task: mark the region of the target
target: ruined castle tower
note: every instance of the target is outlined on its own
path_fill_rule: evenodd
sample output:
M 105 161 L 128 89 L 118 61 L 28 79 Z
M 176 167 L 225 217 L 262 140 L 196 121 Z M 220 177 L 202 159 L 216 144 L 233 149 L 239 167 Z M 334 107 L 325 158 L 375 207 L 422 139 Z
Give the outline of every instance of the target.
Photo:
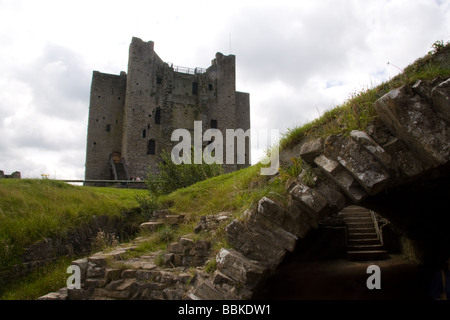
M 161 161 L 161 153 L 164 149 L 169 153 L 178 142 L 171 142 L 172 132 L 176 129 L 188 129 L 193 137 L 194 121 L 202 121 L 202 131 L 215 127 L 222 132 L 225 144 L 226 129 L 238 129 L 249 130 L 250 124 L 249 93 L 236 92 L 235 71 L 235 56 L 218 53 L 208 69 L 197 68 L 193 69 L 179 67 L 163 62 L 154 50 L 153 41 L 145 42 L 138 38 L 133 37 L 129 50 L 128 73 L 122 72 L 118 76 L 94 71 L 91 86 L 87 141 L 85 180 L 127 180 L 138 177 L 145 180 L 148 170 L 157 172 L 157 163 Z M 246 138 L 245 164 L 224 164 L 225 171 L 229 172 L 240 169 L 250 164 L 250 141 Z

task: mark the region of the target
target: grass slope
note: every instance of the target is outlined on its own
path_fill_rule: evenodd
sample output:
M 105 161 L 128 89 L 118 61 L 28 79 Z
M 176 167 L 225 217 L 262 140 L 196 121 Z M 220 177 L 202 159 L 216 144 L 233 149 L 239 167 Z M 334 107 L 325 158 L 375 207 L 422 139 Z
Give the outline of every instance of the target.
M 89 219 L 92 215 L 105 214 L 119 215 L 120 211 L 137 205 L 136 197 L 145 198 L 147 191 L 123 189 L 75 187 L 49 180 L 0 180 L 0 265 L 10 265 L 20 253 L 22 248 L 44 237 L 67 232 L 71 227 Z M 177 229 L 164 228 L 153 234 L 136 250 L 136 254 L 163 249 L 167 243 L 176 237 L 192 232 L 200 216 L 230 211 L 236 219 L 248 208 L 256 205 L 259 199 L 266 196 L 283 201 L 286 197 L 282 179 L 271 179 L 259 175 L 261 163 L 242 170 L 203 181 L 189 187 L 177 190 L 168 195 L 162 196 L 156 201 L 159 208 L 167 208 L 176 213 L 186 215 L 186 222 Z M 450 54 L 450 46 L 437 43 L 432 52 L 407 67 L 402 74 L 376 87 L 352 94 L 351 98 L 342 105 L 326 112 L 319 118 L 302 126 L 290 129 L 280 141 L 280 150 L 289 149 L 304 139 L 312 137 L 325 137 L 331 134 L 347 133 L 355 129 L 364 130 L 376 117 L 373 106 L 375 101 L 390 90 L 405 84 L 410 84 L 419 79 L 432 79 L 439 76 L 450 76 L 449 58 Z M 67 275 L 65 271 L 70 261 L 66 258 L 62 258 L 57 263 L 40 270 L 8 289 L 0 299 L 33 299 L 64 286 Z M 224 231 L 218 230 L 213 240 L 216 250 L 227 245 Z
M 87 222 L 94 216 L 103 215 L 112 215 L 121 216 L 121 211 L 139 206 L 136 200 L 136 194 L 145 194 L 144 190 L 119 189 L 107 188 L 93 188 L 74 186 L 53 180 L 13 179 L 0 179 L 0 271 L 9 269 L 19 262 L 24 248 L 40 240 L 57 235 L 62 236 L 75 227 Z
M 405 85 L 410 85 L 414 83 L 418 80 L 430 80 L 440 77 L 446 77 L 450 76 L 450 44 L 444 45 L 442 41 L 437 41 L 433 46 L 433 50 L 404 69 L 403 72 L 390 80 L 379 85 L 374 88 L 369 88 L 360 92 L 351 93 L 351 98 L 342 104 L 326 112 L 319 118 L 303 125 L 290 129 L 281 139 L 279 145 L 281 150 L 292 148 L 298 143 L 306 138 L 326 137 L 333 134 L 347 134 L 353 130 L 365 130 L 370 123 L 376 118 L 376 113 L 373 106 L 374 102 L 393 89 Z

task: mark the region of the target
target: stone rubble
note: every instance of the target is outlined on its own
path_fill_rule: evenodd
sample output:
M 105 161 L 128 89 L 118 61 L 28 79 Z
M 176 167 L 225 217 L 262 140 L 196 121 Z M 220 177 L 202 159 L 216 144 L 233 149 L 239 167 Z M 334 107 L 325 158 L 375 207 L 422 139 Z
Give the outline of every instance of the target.
M 450 131 L 448 127 L 450 104 L 450 91 L 449 78 L 436 82 L 419 83 L 413 88 L 403 87 L 393 90 L 378 100 L 374 105 L 378 115 L 377 128 L 370 128 L 369 132 L 353 131 L 349 136 L 333 135 L 324 140 L 318 139 L 296 146 L 287 153 L 293 154 L 321 172 L 312 186 L 306 186 L 299 178 L 289 180 L 285 187 L 289 190 L 289 205 L 282 205 L 267 197 L 263 197 L 255 208 L 247 210 L 241 218 L 234 220 L 230 214 L 219 213 L 215 215 L 203 217 L 195 229 L 195 233 L 212 232 L 223 223 L 227 223 L 225 230 L 231 248 L 222 248 L 215 254 L 207 241 L 193 239 L 188 235 L 169 245 L 165 253 L 163 267 L 154 262 L 158 253 L 152 253 L 140 258 L 133 268 L 118 269 L 109 266 L 106 260 L 120 261 L 124 264 L 132 262 L 120 260 L 127 250 L 133 250 L 133 246 L 103 254 L 96 255 L 74 262 L 83 269 L 84 278 L 82 290 L 62 290 L 46 295 L 40 299 L 188 299 L 194 300 L 251 299 L 281 262 L 286 254 L 294 250 L 299 242 L 321 223 L 328 221 L 345 206 L 357 204 L 366 198 L 423 173 L 428 169 L 449 163 L 450 157 Z M 216 269 L 206 273 L 206 266 L 216 263 Z

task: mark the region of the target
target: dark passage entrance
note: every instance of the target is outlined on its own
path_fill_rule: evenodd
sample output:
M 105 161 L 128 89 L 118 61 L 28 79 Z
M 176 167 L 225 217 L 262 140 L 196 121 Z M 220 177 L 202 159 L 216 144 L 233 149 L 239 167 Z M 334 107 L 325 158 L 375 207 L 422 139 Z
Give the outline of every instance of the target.
M 324 236 L 320 229 L 314 230 L 304 239 L 299 240 L 297 251 L 288 255 L 255 298 L 260 299 L 289 300 L 379 300 L 415 299 L 430 300 L 430 291 L 431 277 L 438 270 L 441 259 L 449 256 L 450 248 L 450 183 L 449 166 L 428 172 L 421 178 L 397 187 L 388 189 L 376 196 L 369 198 L 360 205 L 371 209 L 390 221 L 400 235 L 411 240 L 407 246 L 401 244 L 398 251 L 390 252 L 386 260 L 366 261 L 350 261 L 339 253 L 342 246 L 338 245 L 342 241 L 338 233 Z M 368 290 L 366 282 L 371 275 L 366 269 L 371 265 L 380 266 L 381 276 L 381 289 Z M 415 260 L 408 260 L 404 255 L 406 249 L 415 256 Z M 335 252 L 335 257 L 329 254 Z
M 393 255 L 386 260 L 367 262 L 357 262 L 344 259 L 306 261 L 298 254 L 293 254 L 278 268 L 275 275 L 268 281 L 267 285 L 256 299 L 282 300 L 378 300 L 427 299 L 427 293 L 423 281 L 423 272 L 420 266 L 398 255 Z M 381 273 L 381 289 L 368 289 L 366 283 L 371 274 L 366 273 L 368 266 L 373 264 L 379 266 Z

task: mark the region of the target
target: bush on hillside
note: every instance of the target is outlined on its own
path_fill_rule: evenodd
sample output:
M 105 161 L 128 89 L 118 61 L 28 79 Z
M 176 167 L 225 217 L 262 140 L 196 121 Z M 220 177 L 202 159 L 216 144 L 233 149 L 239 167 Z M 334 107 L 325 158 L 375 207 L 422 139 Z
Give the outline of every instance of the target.
M 202 164 L 189 164 L 183 163 L 179 164 L 175 164 L 167 152 L 163 152 L 162 156 L 162 160 L 158 165 L 158 173 L 149 172 L 146 181 L 146 183 L 151 194 L 156 197 L 161 195 L 168 194 L 178 189 L 187 187 L 196 183 L 197 182 L 223 174 L 223 169 L 221 165 L 215 163 L 211 164 L 206 164 L 202 158 Z

